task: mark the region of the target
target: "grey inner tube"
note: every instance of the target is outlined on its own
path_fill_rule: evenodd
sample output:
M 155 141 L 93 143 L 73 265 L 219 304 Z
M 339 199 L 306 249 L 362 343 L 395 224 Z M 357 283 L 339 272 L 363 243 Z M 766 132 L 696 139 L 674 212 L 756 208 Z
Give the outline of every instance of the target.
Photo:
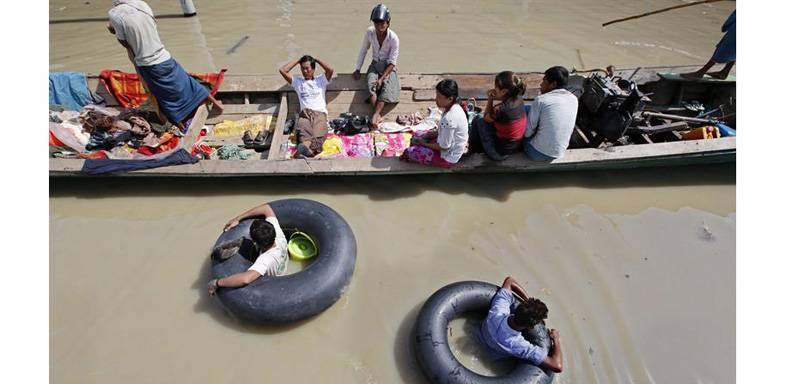
M 287 199 L 269 202 L 282 228 L 297 228 L 309 234 L 316 242 L 319 252 L 307 267 L 298 273 L 281 276 L 262 276 L 250 284 L 240 288 L 221 288 L 216 292 L 220 302 L 230 314 L 242 320 L 260 324 L 287 323 L 307 318 L 322 312 L 340 298 L 351 280 L 356 260 L 356 241 L 350 226 L 339 214 L 329 207 L 316 201 L 301 199 Z M 224 261 L 212 259 L 211 278 L 220 278 L 247 270 L 258 255 L 245 255 L 238 251 Z M 249 229 L 252 219 L 248 219 L 221 234 L 216 243 L 215 248 L 230 241 L 237 241 L 242 238 L 249 239 Z
M 464 281 L 450 284 L 437 291 L 423 304 L 417 319 L 414 340 L 414 347 L 417 359 L 426 377 L 433 383 L 479 383 L 496 384 L 515 383 L 544 384 L 553 382 L 554 373 L 536 366 L 524 360 L 518 361 L 512 371 L 505 375 L 497 377 L 484 376 L 476 373 L 463 366 L 454 356 L 448 344 L 448 326 L 449 322 L 467 312 L 488 312 L 491 301 L 499 287 L 490 283 L 474 281 Z M 543 324 L 539 324 L 526 335 L 532 343 L 550 348 L 549 333 Z

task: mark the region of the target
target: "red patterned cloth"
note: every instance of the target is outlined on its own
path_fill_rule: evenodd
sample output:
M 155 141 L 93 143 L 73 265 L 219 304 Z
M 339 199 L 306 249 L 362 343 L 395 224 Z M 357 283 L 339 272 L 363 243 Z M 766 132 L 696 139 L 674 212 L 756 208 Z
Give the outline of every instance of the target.
M 148 156 L 172 150 L 178 146 L 180 141 L 179 137 L 176 137 L 166 131 L 160 139 L 160 144 L 158 147 L 154 148 L 146 146 L 142 146 L 138 148 L 137 153 Z
M 127 108 L 136 108 L 145 102 L 149 95 L 146 91 L 139 79 L 138 73 L 127 73 L 117 70 L 102 70 L 100 74 L 100 79 L 105 86 L 109 93 L 113 95 L 122 107 Z M 210 94 L 214 96 L 222 83 L 226 69 L 222 69 L 219 73 L 190 73 L 191 76 L 211 84 Z

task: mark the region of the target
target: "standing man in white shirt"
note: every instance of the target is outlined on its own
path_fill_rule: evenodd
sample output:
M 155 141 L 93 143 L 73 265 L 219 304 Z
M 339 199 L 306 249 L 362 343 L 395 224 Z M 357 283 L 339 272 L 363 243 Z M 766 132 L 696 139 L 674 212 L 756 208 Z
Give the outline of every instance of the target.
M 372 117 L 372 126 L 377 127 L 382 120 L 381 113 L 386 103 L 398 103 L 401 89 L 396 69 L 399 52 L 399 39 L 396 33 L 389 28 L 391 19 L 388 7 L 383 4 L 378 4 L 372 11 L 370 18 L 374 25 L 368 28 L 365 33 L 353 76 L 356 81 L 360 78 L 360 71 L 370 46 L 372 51 L 372 61 L 367 70 L 366 78 L 370 97 L 370 102 L 375 111 Z
M 572 93 L 565 89 L 569 74 L 567 69 L 561 66 L 555 66 L 546 70 L 540 86 L 540 95 L 536 97 L 532 104 L 524 106 L 529 117 L 523 140 L 524 152 L 532 161 L 550 162 L 563 156 L 569 144 L 570 138 L 574 129 L 578 105 L 578 100 Z
M 160 40 L 153 11 L 144 0 L 113 0 L 112 7 L 108 12 L 109 18 L 108 29 L 125 49 L 141 80 L 148 91 L 154 98 L 156 107 L 160 115 L 183 130 L 184 123 L 203 102 L 210 102 L 222 112 L 223 105 L 210 94 L 198 81 L 194 79 L 173 59 Z
M 298 143 L 296 156 L 312 157 L 321 152 L 328 129 L 327 116 L 327 109 L 325 97 L 325 92 L 334 72 L 332 68 L 324 62 L 309 55 L 304 55 L 299 59 L 288 63 L 279 69 L 279 72 L 287 82 L 295 89 L 300 105 L 300 113 L 295 125 Z M 302 77 L 292 77 L 290 71 L 299 63 Z M 317 63 L 325 70 L 322 75 L 315 77 L 315 68 Z

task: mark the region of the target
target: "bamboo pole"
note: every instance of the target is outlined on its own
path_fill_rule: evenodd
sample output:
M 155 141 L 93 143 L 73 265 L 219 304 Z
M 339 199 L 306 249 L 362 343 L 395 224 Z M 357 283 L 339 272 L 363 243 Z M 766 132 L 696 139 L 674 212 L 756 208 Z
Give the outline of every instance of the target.
M 644 111 L 642 114 L 643 116 L 654 117 L 665 119 L 681 121 L 703 124 L 711 124 L 719 121 L 715 119 L 705 119 L 689 117 L 674 115 L 652 112 Z
M 665 12 L 668 11 L 683 8 L 701 4 L 712 3 L 722 1 L 728 1 L 726 0 L 703 0 L 696 2 L 674 6 L 645 13 L 620 19 L 609 21 L 602 24 L 603 27 L 620 22 L 631 20 Z M 733 1 L 735 0 L 728 0 Z

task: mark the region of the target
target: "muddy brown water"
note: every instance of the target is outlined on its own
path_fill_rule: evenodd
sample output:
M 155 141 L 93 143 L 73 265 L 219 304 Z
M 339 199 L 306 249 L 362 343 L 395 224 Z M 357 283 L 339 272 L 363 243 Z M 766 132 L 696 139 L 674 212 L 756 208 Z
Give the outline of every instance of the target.
M 443 285 L 460 280 L 500 281 L 510 273 L 550 307 L 549 326 L 560 329 L 567 367 L 556 383 L 726 383 L 735 381 L 735 167 L 721 165 L 625 171 L 541 174 L 338 178 L 266 178 L 243 180 L 50 180 L 50 368 L 53 383 L 225 382 L 234 381 L 296 382 L 425 383 L 410 350 L 409 336 L 422 301 Z M 540 70 L 555 64 L 578 67 L 694 64 L 706 61 L 719 37 L 719 26 L 734 6 L 727 2 L 600 28 L 601 22 L 682 2 L 578 1 L 560 3 L 547 1 L 460 2 L 429 8 L 424 1 L 393 2 L 393 27 L 402 39 L 400 70 L 408 72 L 491 72 L 503 69 Z M 313 198 L 331 206 L 348 220 L 358 239 L 358 257 L 354 276 L 346 294 L 331 308 L 313 319 L 283 327 L 254 327 L 231 320 L 205 293 L 209 250 L 226 220 L 257 203 L 287 197 Z M 297 2 L 289 1 L 196 1 L 199 18 L 160 18 L 159 27 L 168 50 L 191 71 L 226 69 L 240 73 L 274 72 L 278 65 L 303 52 L 316 54 L 343 72 L 351 72 L 372 3 L 359 1 Z M 95 72 L 103 68 L 131 69 L 119 46 L 96 19 L 107 15 L 104 2 L 50 1 L 50 20 L 66 21 L 50 25 L 50 69 Z M 486 360 L 468 336 L 472 321 L 462 318 L 452 323 L 450 345 L 466 366 L 487 375 L 505 369 Z M 150 1 L 158 15 L 180 14 L 177 1 Z M 232 54 L 225 53 L 245 36 L 249 36 Z

